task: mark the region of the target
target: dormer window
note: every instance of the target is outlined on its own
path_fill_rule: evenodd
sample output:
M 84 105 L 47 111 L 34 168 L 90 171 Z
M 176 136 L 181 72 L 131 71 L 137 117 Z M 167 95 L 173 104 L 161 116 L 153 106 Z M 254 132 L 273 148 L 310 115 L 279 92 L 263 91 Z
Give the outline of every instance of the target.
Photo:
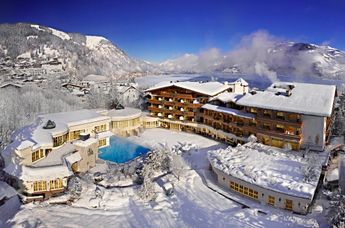
M 56 126 L 55 122 L 51 120 L 48 120 L 44 126 L 43 125 L 43 129 L 54 129 Z

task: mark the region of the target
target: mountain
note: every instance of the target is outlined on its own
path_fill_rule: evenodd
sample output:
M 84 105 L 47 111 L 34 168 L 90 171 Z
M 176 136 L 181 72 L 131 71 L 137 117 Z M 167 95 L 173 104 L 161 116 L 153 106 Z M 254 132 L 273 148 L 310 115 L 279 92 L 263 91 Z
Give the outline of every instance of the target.
M 162 71 L 168 72 L 191 73 L 220 72 L 238 74 L 256 74 L 266 76 L 273 79 L 280 75 L 287 76 L 305 76 L 320 77 L 332 79 L 341 79 L 345 80 L 345 52 L 328 46 L 322 46 L 313 44 L 305 43 L 286 42 L 264 39 L 253 37 L 251 40 L 229 52 L 222 54 L 218 49 L 211 49 L 197 55 L 193 54 L 186 54 L 178 58 L 165 61 L 159 65 Z
M 94 74 L 114 77 L 118 77 L 132 75 L 141 75 L 157 72 L 157 68 L 153 65 L 147 62 L 134 59 L 130 57 L 123 51 L 106 38 L 98 36 L 91 36 L 74 33 L 68 33 L 44 26 L 24 23 L 16 24 L 0 24 L 0 75 L 23 74 L 31 75 L 40 74 L 52 74 L 67 75 L 78 78 L 82 78 L 90 74 Z

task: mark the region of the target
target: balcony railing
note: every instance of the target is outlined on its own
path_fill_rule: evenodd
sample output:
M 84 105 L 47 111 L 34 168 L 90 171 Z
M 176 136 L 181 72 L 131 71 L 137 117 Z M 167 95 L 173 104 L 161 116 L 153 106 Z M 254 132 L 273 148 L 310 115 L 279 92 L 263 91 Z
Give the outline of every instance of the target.
M 246 130 L 250 132 L 260 133 L 268 135 L 295 141 L 301 139 L 301 135 L 299 134 L 297 135 L 289 134 L 285 131 L 286 132 L 280 132 L 273 130 L 269 129 L 265 129 L 261 127 L 250 126 L 249 123 L 235 122 L 231 122 L 227 123 L 221 120 L 217 120 L 211 117 L 212 116 L 207 116 L 203 118 L 209 123 L 211 123 L 207 125 L 211 125 L 215 122 L 221 123 L 222 125 L 227 126 L 233 128 L 239 128 L 243 130 Z
M 261 116 L 257 116 L 256 118 L 258 121 L 270 123 L 286 125 L 291 126 L 299 127 L 303 124 L 301 123 L 303 122 L 295 120 L 294 122 L 294 120 L 290 120 L 273 118 L 268 118 Z

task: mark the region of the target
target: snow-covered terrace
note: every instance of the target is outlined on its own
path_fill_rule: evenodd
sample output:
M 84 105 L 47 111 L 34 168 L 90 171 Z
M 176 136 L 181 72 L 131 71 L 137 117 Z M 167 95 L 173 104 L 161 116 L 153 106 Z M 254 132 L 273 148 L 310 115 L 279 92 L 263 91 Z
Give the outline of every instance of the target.
M 319 154 L 308 154 L 304 159 L 302 156 L 294 154 L 290 151 L 284 151 L 283 149 L 275 148 L 257 143 L 248 143 L 241 146 L 231 147 L 224 149 L 209 151 L 208 158 L 212 166 L 226 174 L 250 183 L 267 189 L 285 194 L 303 198 L 312 199 L 316 189 L 321 172 L 321 166 L 323 158 L 325 157 L 323 153 Z M 315 175 L 314 178 L 306 178 L 306 169 L 310 167 Z
M 238 105 L 284 111 L 309 115 L 322 116 L 330 116 L 332 112 L 335 94 L 336 90 L 336 86 L 332 85 L 326 85 L 303 83 L 278 82 L 273 84 L 264 91 L 256 91 L 256 93 L 249 93 L 245 95 L 236 102 Z M 289 85 L 294 86 L 291 90 L 291 95 L 287 96 L 279 93 L 286 92 L 284 88 Z

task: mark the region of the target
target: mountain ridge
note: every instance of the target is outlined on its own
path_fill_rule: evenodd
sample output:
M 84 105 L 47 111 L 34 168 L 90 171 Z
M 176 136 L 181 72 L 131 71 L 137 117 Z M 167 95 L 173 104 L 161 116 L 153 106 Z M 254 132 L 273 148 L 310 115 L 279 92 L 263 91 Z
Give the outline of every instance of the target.
M 52 28 L 34 24 L 19 23 L 15 24 L 0 24 L 0 59 L 6 59 L 7 61 L 7 66 L 11 65 L 8 60 L 13 60 L 13 66 L 19 65 L 19 67 L 24 68 L 21 62 L 25 62 L 27 68 L 35 68 L 35 66 L 41 65 L 47 61 L 56 60 L 60 66 L 60 71 L 78 78 L 82 78 L 89 74 L 95 74 L 104 75 L 110 77 L 118 77 L 136 74 L 143 74 L 157 72 L 156 67 L 152 64 L 129 57 L 123 50 L 104 37 L 100 36 L 85 35 L 77 33 L 68 33 Z

